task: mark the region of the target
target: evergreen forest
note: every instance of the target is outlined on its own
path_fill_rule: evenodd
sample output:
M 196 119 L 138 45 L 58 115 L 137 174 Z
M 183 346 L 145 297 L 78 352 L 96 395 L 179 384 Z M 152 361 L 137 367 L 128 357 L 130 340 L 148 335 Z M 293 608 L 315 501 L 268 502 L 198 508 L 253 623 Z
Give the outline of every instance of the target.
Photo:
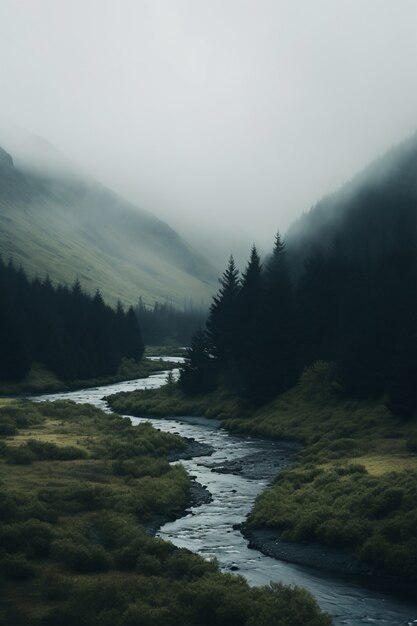
M 232 389 L 246 406 L 258 406 L 294 386 L 305 368 L 319 360 L 336 364 L 337 383 L 343 393 L 358 398 L 383 398 L 392 412 L 405 419 L 415 415 L 416 401 L 415 387 L 417 308 L 415 235 L 413 245 L 405 245 L 403 240 L 393 241 L 391 248 L 383 250 L 378 257 L 359 254 L 357 258 L 344 254 L 343 244 L 336 242 L 327 253 L 319 249 L 309 256 L 298 279 L 293 279 L 287 259 L 285 244 L 278 233 L 272 254 L 263 265 L 254 245 L 241 278 L 232 256 L 220 281 L 220 288 L 212 303 L 205 330 L 194 335 L 180 382 L 182 390 L 190 396 L 221 386 Z
M 198 329 L 204 327 L 207 317 L 207 309 L 190 306 L 180 309 L 171 302 L 155 302 L 152 307 L 147 307 L 141 297 L 135 309 L 139 322 L 143 338 L 146 345 L 159 346 L 167 346 L 171 344 L 177 344 L 180 346 L 189 346 L 193 335 Z
M 7 264 L 0 258 L 0 288 L 2 295 L 0 306 L 0 381 L 14 381 L 22 379 L 34 363 L 41 363 L 62 380 L 77 380 L 114 374 L 124 358 L 138 360 L 142 357 L 144 346 L 137 318 L 133 309 L 124 310 L 120 303 L 115 310 L 105 304 L 99 291 L 92 297 L 84 293 L 78 280 L 71 288 L 60 285 L 54 286 L 48 276 L 43 280 L 29 279 L 21 267 L 17 268 L 11 261 Z

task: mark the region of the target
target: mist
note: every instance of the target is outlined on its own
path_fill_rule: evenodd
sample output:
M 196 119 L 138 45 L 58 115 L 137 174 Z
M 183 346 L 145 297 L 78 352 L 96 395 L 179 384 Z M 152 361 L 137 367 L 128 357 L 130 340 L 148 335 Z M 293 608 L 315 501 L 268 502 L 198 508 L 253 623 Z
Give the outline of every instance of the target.
M 169 223 L 203 251 L 222 259 L 231 251 L 242 256 L 254 240 L 264 250 L 270 249 L 276 229 L 285 232 L 289 225 L 321 197 L 333 191 L 387 149 L 412 133 L 416 129 L 417 85 L 415 80 L 417 4 L 412 0 L 385 2 L 378 0 L 305 1 L 191 0 L 82 0 L 0 0 L 0 76 L 2 92 L 0 114 L 52 143 L 73 163 L 131 201 Z

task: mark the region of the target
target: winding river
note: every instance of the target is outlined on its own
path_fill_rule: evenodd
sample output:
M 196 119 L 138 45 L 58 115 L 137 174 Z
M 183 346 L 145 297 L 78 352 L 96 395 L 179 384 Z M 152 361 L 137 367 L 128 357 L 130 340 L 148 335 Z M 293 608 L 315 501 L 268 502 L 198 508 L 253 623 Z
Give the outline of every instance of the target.
M 232 435 L 218 428 L 219 422 L 202 418 L 185 417 L 173 419 L 150 419 L 153 425 L 163 431 L 176 433 L 210 445 L 215 451 L 209 456 L 201 456 L 181 462 L 192 476 L 209 490 L 212 496 L 211 502 L 190 509 L 186 516 L 161 527 L 157 535 L 181 547 L 185 547 L 209 559 L 216 557 L 223 571 L 235 571 L 246 578 L 252 585 L 263 585 L 273 581 L 302 586 L 311 592 L 323 610 L 331 614 L 335 626 L 350 625 L 404 626 L 412 624 L 417 615 L 415 606 L 381 592 L 367 589 L 343 577 L 273 559 L 248 548 L 246 540 L 235 526 L 242 522 L 251 508 L 256 497 L 268 484 L 273 477 L 274 467 L 260 480 L 233 474 L 226 470 L 230 462 L 257 453 L 271 456 L 271 449 L 279 459 L 291 454 L 288 444 Z M 165 383 L 167 372 L 161 372 L 146 378 L 71 392 L 35 396 L 34 400 L 70 399 L 82 403 L 88 402 L 104 410 L 109 410 L 103 397 L 121 391 L 159 387 Z M 145 418 L 130 418 L 135 425 L 142 422 Z

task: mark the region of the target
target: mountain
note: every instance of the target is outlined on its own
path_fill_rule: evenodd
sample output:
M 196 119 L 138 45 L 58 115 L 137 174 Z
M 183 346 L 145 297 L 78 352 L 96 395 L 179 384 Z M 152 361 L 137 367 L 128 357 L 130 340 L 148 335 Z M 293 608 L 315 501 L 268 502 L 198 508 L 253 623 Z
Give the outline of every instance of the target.
M 383 255 L 396 254 L 400 249 L 403 254 L 407 252 L 416 258 L 417 212 L 417 132 L 407 140 L 393 148 L 383 156 L 372 163 L 338 191 L 324 198 L 290 227 L 286 235 L 288 255 L 295 279 L 301 274 L 305 263 L 310 257 L 320 251 L 327 255 L 334 247 L 346 262 L 369 262 L 375 265 Z
M 168 299 L 180 307 L 186 298 L 198 305 L 209 300 L 217 285 L 217 272 L 205 258 L 196 251 L 171 228 L 150 213 L 137 207 L 86 175 L 74 164 L 44 140 L 15 127 L 0 123 L 0 254 L 6 259 L 11 257 L 32 275 L 49 276 L 55 281 L 71 284 L 78 278 L 86 290 L 91 292 L 99 288 L 104 298 L 113 305 L 119 299 L 126 304 L 136 303 L 140 295 L 146 304 Z

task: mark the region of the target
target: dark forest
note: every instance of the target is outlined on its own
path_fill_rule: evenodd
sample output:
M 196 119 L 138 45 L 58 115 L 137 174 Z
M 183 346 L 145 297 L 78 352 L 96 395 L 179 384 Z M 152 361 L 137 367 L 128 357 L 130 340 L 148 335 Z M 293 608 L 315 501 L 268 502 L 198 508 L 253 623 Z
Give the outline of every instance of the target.
M 123 357 L 139 360 L 143 353 L 144 347 L 136 315 L 132 307 L 126 312 L 120 304 L 115 310 L 105 304 L 99 291 L 92 297 L 84 293 L 78 281 L 70 288 L 60 285 L 55 287 L 49 278 L 30 280 L 21 268 L 16 268 L 12 262 L 5 264 L 0 258 L 0 288 L 2 295 L 0 310 L 0 380 L 11 381 L 22 379 L 34 362 L 40 362 L 60 378 L 64 380 L 84 379 L 92 377 L 113 374 L 117 369 Z

